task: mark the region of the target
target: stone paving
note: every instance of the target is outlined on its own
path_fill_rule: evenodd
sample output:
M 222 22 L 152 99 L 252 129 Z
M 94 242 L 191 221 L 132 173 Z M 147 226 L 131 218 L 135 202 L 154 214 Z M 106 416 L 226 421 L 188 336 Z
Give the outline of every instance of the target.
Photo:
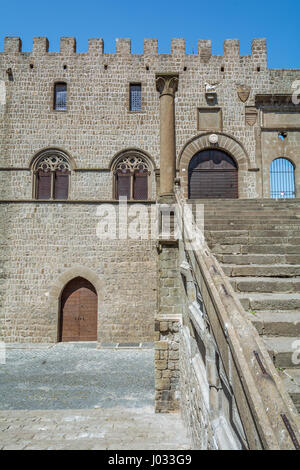
M 72 410 L 16 411 L 0 412 L 0 450 L 18 449 L 23 450 L 78 450 L 82 449 L 95 450 L 141 450 L 145 449 L 156 450 L 181 450 L 190 449 L 189 442 L 183 425 L 178 414 L 155 414 L 153 407 L 137 408 L 126 408 L 119 407 L 111 409 Z
M 178 414 L 154 414 L 154 349 L 98 350 L 95 343 L 61 343 L 56 345 L 21 345 L 7 348 L 6 365 L 0 365 L 0 449 L 154 449 L 189 449 L 190 447 L 183 424 Z

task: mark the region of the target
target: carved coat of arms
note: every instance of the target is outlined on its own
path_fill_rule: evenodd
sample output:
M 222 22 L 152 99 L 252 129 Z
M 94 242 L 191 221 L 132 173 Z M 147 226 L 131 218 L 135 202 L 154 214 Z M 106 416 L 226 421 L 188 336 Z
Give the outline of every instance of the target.
M 246 102 L 250 94 L 250 90 L 251 90 L 250 86 L 244 85 L 238 85 L 237 89 L 237 93 L 239 98 L 242 102 Z

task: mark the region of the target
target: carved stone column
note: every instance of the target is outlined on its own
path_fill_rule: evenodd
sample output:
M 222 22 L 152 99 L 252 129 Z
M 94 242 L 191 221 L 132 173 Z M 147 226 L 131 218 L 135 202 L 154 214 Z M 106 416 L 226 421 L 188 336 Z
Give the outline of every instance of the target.
M 174 100 L 178 85 L 178 74 L 172 73 L 156 74 L 156 87 L 160 94 L 160 196 L 174 195 L 174 180 L 176 172 L 176 158 L 175 135 L 175 119 Z

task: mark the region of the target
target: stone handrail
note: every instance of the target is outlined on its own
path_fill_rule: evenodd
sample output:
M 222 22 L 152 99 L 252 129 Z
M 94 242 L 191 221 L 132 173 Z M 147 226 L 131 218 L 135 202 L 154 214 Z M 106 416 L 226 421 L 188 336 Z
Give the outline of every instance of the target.
M 189 252 L 189 262 L 197 283 L 200 287 L 206 311 L 221 357 L 224 368 L 229 378 L 250 449 L 287 450 L 299 449 L 299 438 L 300 420 L 295 407 L 258 333 L 248 318 L 231 285 L 226 276 L 205 242 L 203 234 L 195 224 L 192 217 L 184 217 L 184 209 L 189 210 L 179 187 L 176 193 L 183 245 Z M 191 238 L 193 243 L 189 245 Z

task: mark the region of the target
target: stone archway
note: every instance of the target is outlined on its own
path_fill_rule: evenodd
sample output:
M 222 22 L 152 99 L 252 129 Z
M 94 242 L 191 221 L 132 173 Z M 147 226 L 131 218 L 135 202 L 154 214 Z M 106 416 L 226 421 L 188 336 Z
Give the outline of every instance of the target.
M 187 142 L 181 151 L 178 158 L 177 163 L 181 185 L 185 197 L 188 198 L 188 172 L 190 161 L 195 155 L 203 150 L 215 149 L 223 151 L 233 158 L 237 164 L 239 177 L 238 178 L 238 190 L 239 198 L 248 198 L 247 184 L 248 172 L 249 168 L 251 168 L 249 156 L 241 143 L 236 139 L 230 135 L 219 132 L 215 132 L 218 138 L 217 144 L 212 144 L 209 139 L 211 132 L 208 132 L 203 134 L 196 136 Z
M 59 340 L 63 342 L 74 341 L 97 341 L 97 315 L 98 317 L 97 293 L 93 285 L 88 281 L 81 277 L 76 277 L 67 283 L 61 295 L 60 317 Z
M 56 318 L 57 330 L 57 340 L 60 340 L 61 296 L 66 285 L 75 278 L 79 277 L 83 278 L 91 283 L 97 294 L 97 307 L 98 329 L 98 339 L 99 337 L 99 328 L 101 315 L 104 308 L 103 306 L 104 290 L 104 283 L 94 271 L 84 266 L 77 265 L 63 273 L 58 277 L 50 290 L 48 294 L 49 302 L 49 313 L 51 316 Z
M 188 173 L 189 180 L 188 187 L 188 195 L 189 199 L 213 199 L 238 198 L 238 170 L 236 162 L 225 152 L 217 149 L 208 149 L 197 153 L 190 161 Z

